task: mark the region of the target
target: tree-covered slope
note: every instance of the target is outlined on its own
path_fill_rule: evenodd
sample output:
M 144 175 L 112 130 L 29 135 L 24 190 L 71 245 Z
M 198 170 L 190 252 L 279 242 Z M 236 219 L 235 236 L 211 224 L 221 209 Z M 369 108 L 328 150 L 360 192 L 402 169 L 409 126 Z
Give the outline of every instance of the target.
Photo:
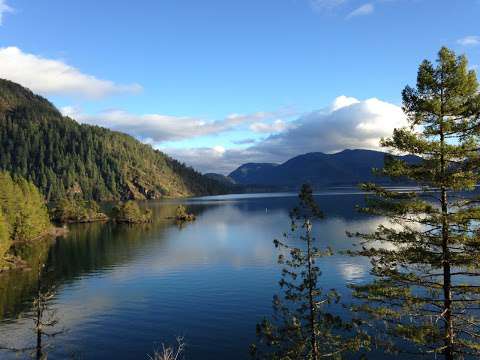
M 0 270 L 2 266 L 2 258 L 11 246 L 13 241 L 24 241 L 31 240 L 45 234 L 51 226 L 48 213 L 43 196 L 33 184 L 22 178 L 13 178 L 6 172 L 0 172 Z
M 235 181 L 231 178 L 222 174 L 214 173 L 206 173 L 203 175 L 214 180 L 221 183 L 231 187 L 235 185 Z
M 69 194 L 81 194 L 83 198 L 101 200 L 136 199 L 152 199 L 167 196 L 171 197 L 210 194 L 223 192 L 223 186 L 216 181 L 203 176 L 192 169 L 128 135 L 95 126 L 80 124 L 74 120 L 63 116 L 50 102 L 15 83 L 0 79 L 0 168 L 30 180 L 44 193 L 48 200 L 64 197 Z

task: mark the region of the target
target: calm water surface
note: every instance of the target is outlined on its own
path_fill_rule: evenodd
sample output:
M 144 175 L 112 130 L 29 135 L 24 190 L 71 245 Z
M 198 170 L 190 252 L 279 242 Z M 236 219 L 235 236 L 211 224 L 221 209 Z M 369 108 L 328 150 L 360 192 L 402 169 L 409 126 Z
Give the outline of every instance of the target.
M 135 226 L 106 224 L 72 225 L 68 235 L 51 243 L 21 250 L 32 266 L 41 261 L 46 261 L 48 270 L 45 281 L 58 286 L 57 294 L 50 305 L 59 321 L 57 329 L 66 331 L 50 340 L 49 359 L 79 358 L 84 359 L 143 359 L 163 342 L 174 343 L 176 336 L 183 336 L 187 344 L 187 359 L 247 359 L 249 344 L 255 340 L 255 324 L 271 311 L 272 296 L 278 291 L 279 269 L 272 241 L 289 228 L 288 212 L 297 202 L 296 194 L 283 193 L 279 194 L 232 195 L 176 201 L 143 203 L 155 212 L 154 224 Z M 36 272 L 24 272 L 0 276 L 0 344 L 16 348 L 32 346 L 34 338 L 31 321 L 28 317 L 36 284 Z M 345 230 L 372 230 L 383 220 L 358 214 L 354 206 L 362 202 L 364 196 L 355 191 L 338 190 L 316 194 L 316 199 L 327 216 L 314 227 L 321 245 L 344 250 L 352 246 L 352 240 L 345 237 Z M 367 260 L 336 255 L 321 261 L 323 287 L 340 289 L 346 302 L 350 298 L 344 284 L 364 281 L 368 276 L 369 265 Z M 189 210 L 197 215 L 197 220 L 179 229 L 170 219 L 179 202 L 186 204 Z M 18 359 L 19 355 L 0 351 L 0 359 Z

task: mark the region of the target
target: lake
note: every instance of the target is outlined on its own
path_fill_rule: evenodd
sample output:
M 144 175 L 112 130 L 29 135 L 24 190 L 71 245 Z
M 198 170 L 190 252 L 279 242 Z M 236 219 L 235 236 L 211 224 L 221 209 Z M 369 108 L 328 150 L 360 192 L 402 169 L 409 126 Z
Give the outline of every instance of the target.
M 49 243 L 45 242 L 20 251 L 34 269 L 39 262 L 47 262 L 45 281 L 57 287 L 56 295 L 49 304 L 59 322 L 55 330 L 64 332 L 46 341 L 52 346 L 48 349 L 49 359 L 79 358 L 84 359 L 144 359 L 163 343 L 174 344 L 176 336 L 183 336 L 187 345 L 186 359 L 248 359 L 248 345 L 255 340 L 255 324 L 271 313 L 272 296 L 278 292 L 279 267 L 276 263 L 277 252 L 271 241 L 289 229 L 288 211 L 297 204 L 296 194 L 278 193 L 218 196 L 142 203 L 153 210 L 155 221 L 147 225 L 83 224 L 70 226 L 69 234 Z M 31 346 L 34 340 L 33 323 L 29 316 L 37 280 L 36 271 L 22 271 L 0 276 L 0 345 L 19 348 Z M 362 203 L 363 195 L 352 189 L 341 189 L 316 194 L 315 198 L 327 217 L 313 225 L 320 246 L 342 250 L 350 248 L 353 240 L 346 237 L 345 231 L 372 230 L 383 220 L 356 213 L 355 206 Z M 369 264 L 367 259 L 336 255 L 322 260 L 320 264 L 323 273 L 320 282 L 324 288 L 337 288 L 342 294 L 344 301 L 349 301 L 349 292 L 344 285 L 364 281 L 368 276 Z M 197 220 L 180 228 L 170 219 L 179 203 L 185 204 L 189 211 L 197 214 Z M 18 355 L 10 352 L 0 352 L 0 359 L 18 359 Z

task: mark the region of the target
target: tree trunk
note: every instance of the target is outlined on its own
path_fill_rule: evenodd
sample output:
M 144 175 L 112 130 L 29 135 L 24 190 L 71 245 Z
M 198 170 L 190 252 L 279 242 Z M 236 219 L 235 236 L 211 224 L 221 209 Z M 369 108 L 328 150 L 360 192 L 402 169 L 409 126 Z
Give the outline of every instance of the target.
M 451 276 L 449 240 L 448 217 L 448 206 L 447 191 L 445 183 L 446 168 L 445 153 L 445 136 L 442 124 L 440 128 L 441 151 L 440 155 L 441 175 L 441 199 L 442 221 L 442 253 L 443 257 L 442 261 L 443 265 L 443 283 L 444 305 L 442 314 L 445 320 L 444 335 L 444 354 L 446 360 L 453 360 L 454 356 L 454 342 L 453 344 L 454 335 L 453 322 L 451 310 L 452 303 L 451 296 Z
M 41 360 L 43 359 L 42 344 L 42 334 L 41 329 L 39 326 L 37 329 L 37 335 L 36 354 L 36 360 Z
M 450 257 L 450 253 L 448 243 L 448 234 L 447 213 L 448 209 L 447 204 L 447 197 L 446 190 L 442 188 L 442 214 L 443 218 L 442 229 L 442 242 L 443 264 L 443 279 L 444 307 L 443 314 L 445 321 L 445 331 L 444 335 L 445 339 L 445 350 L 444 352 L 446 360 L 453 360 L 453 350 L 454 346 L 453 341 L 454 334 L 452 314 L 451 313 L 451 307 L 452 303 L 451 298 L 451 278 Z
M 313 278 L 312 269 L 312 257 L 310 228 L 310 224 L 308 221 L 307 226 L 307 246 L 308 268 L 308 282 L 310 315 L 311 339 L 312 355 L 311 360 L 318 360 L 319 356 L 317 338 L 316 339 L 315 312 L 316 314 L 315 308 L 313 292 L 313 288 L 314 286 L 312 276 Z

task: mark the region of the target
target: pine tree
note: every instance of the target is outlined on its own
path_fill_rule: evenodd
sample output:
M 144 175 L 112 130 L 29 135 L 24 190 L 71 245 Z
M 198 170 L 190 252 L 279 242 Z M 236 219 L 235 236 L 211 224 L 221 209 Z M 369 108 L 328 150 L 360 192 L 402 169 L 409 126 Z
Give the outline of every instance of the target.
M 377 334 L 386 334 L 379 339 L 390 351 L 398 350 L 398 341 L 408 342 L 408 346 L 403 345 L 404 350 L 414 353 L 428 353 L 442 354 L 446 360 L 480 355 L 480 321 L 478 310 L 480 303 L 479 271 L 480 249 L 480 219 L 479 198 L 469 193 L 480 180 L 479 168 L 480 98 L 475 71 L 468 69 L 467 59 L 446 48 L 439 51 L 436 65 L 426 60 L 419 67 L 416 88 L 406 87 L 403 92 L 403 105 L 410 124 L 408 128 L 396 129 L 391 138 L 382 140 L 382 145 L 392 150 L 393 154 L 409 154 L 418 156 L 418 161 L 407 162 L 393 156 L 388 156 L 381 174 L 397 178 L 409 179 L 420 185 L 423 191 L 403 193 L 382 188 L 374 184 L 364 184 L 364 189 L 370 193 L 364 212 L 387 217 L 389 221 L 370 234 L 355 234 L 362 239 L 362 249 L 354 254 L 369 257 L 373 266 L 371 270 L 376 279 L 368 284 L 354 287 L 354 295 L 366 301 L 354 309 L 367 315 L 376 326 Z M 385 323 L 385 329 L 378 328 Z
M 257 326 L 258 344 L 252 345 L 251 350 L 253 358 L 260 359 L 302 359 L 317 360 L 321 358 L 340 358 L 342 353 L 349 350 L 358 349 L 362 343 L 361 336 L 348 338 L 343 335 L 351 328 L 338 317 L 326 311 L 326 305 L 339 302 L 339 296 L 335 290 L 324 291 L 319 284 L 319 278 L 321 273 L 318 263 L 319 259 L 332 254 L 331 249 L 321 250 L 315 245 L 317 241 L 313 234 L 313 220 L 323 218 L 322 214 L 314 200 L 311 188 L 304 184 L 299 195 L 300 206 L 292 210 L 290 215 L 291 223 L 291 232 L 283 234 L 283 241 L 274 240 L 275 247 L 281 250 L 277 261 L 284 266 L 280 283 L 282 294 L 274 296 L 273 304 L 274 314 L 271 320 L 265 319 Z M 292 245 L 299 239 L 303 245 L 299 247 Z

